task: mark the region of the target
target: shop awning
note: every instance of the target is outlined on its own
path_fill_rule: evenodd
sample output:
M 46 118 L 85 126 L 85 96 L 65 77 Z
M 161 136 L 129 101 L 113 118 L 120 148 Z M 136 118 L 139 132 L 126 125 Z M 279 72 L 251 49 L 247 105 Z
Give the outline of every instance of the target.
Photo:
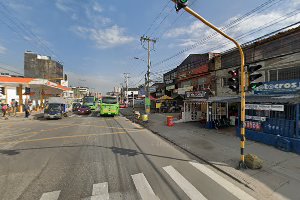
M 300 95 L 253 95 L 249 96 L 246 96 L 246 102 L 249 103 L 284 103 L 295 104 L 300 103 Z M 241 97 L 237 96 L 235 97 L 210 97 L 207 101 L 207 102 L 228 103 L 239 103 L 241 99 L 239 98 Z
M 16 77 L 12 77 L 0 76 L 0 84 L 6 86 L 18 87 L 21 83 L 21 85 L 30 86 L 36 86 L 38 85 L 43 86 L 47 86 L 51 88 L 53 88 L 64 91 L 68 91 L 71 90 L 71 89 L 50 81 L 46 79 L 32 78 Z
M 160 96 L 159 100 L 172 100 L 173 98 L 166 95 L 165 95 L 161 97 Z

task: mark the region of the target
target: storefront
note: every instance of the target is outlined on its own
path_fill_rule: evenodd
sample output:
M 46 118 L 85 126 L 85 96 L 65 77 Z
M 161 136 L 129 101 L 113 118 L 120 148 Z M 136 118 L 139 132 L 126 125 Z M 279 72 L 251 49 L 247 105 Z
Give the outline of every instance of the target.
M 274 146 L 285 151 L 291 151 L 300 154 L 300 80 L 288 80 L 286 81 L 266 82 L 253 93 L 257 95 L 247 96 L 246 99 L 246 138 Z M 237 135 L 240 135 L 240 129 L 237 127 Z

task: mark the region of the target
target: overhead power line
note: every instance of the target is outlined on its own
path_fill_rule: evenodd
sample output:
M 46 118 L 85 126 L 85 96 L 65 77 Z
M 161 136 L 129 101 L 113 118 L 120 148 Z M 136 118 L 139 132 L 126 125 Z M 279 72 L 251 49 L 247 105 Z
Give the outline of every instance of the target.
M 256 12 L 260 10 L 269 5 L 269 6 L 280 2 L 283 0 L 268 0 L 268 1 L 260 5 L 254 9 L 240 17 L 226 25 L 221 28 L 222 31 L 224 31 L 230 28 L 234 25 L 240 24 L 244 19 Z M 219 35 L 215 32 L 210 35 L 202 39 L 189 47 L 186 48 L 170 57 L 162 60 L 154 64 L 156 66 L 157 66 L 172 59 L 173 58 L 190 50 L 195 48 L 201 44 Z
M 2 6 L 2 11 L 4 12 L 1 12 L 6 19 L 8 19 L 8 22 L 5 22 L 3 18 L 2 19 L 1 21 L 10 29 L 14 32 L 18 34 L 21 38 L 22 39 L 30 43 L 30 41 L 33 45 L 37 46 L 38 49 L 42 49 L 45 53 L 47 52 L 58 58 L 58 57 L 52 49 L 38 36 L 32 31 L 31 31 L 30 27 L 27 26 L 9 11 L 9 9 L 4 3 L 0 2 L 0 9 Z M 29 40 L 23 37 L 25 36 L 29 38 Z M 8 23 L 9 21 L 10 23 L 10 24 Z

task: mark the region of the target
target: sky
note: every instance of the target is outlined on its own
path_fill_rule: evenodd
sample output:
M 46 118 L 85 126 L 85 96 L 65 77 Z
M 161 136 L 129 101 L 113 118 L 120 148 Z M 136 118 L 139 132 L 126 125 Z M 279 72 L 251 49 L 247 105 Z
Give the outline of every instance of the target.
M 0 0 L 0 67 L 8 69 L 22 74 L 24 65 L 24 51 L 29 50 L 44 55 L 48 55 L 64 64 L 64 72 L 68 74 L 70 85 L 75 86 L 87 86 L 101 92 L 111 91 L 114 86 L 124 85 L 124 73 L 130 73 L 129 86 L 133 87 L 142 84 L 147 67 L 147 52 L 139 38 L 144 35 L 157 40 L 155 44 L 151 46 L 151 76 L 153 80 L 161 80 L 163 73 L 179 65 L 189 54 L 194 53 L 221 52 L 234 46 L 232 45 L 183 10 L 175 12 L 174 3 L 169 0 L 132 0 L 128 1 L 112 0 L 108 1 L 98 0 Z M 205 18 L 218 27 L 228 27 L 224 31 L 231 36 L 237 39 L 241 44 L 300 21 L 300 0 L 212 0 L 208 1 L 190 0 L 188 5 Z

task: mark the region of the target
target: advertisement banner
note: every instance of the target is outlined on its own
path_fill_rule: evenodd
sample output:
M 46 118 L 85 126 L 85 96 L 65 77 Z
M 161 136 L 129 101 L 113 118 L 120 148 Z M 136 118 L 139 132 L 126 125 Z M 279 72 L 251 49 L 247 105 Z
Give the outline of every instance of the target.
M 208 92 L 204 90 L 200 91 L 187 91 L 186 94 L 186 98 L 203 98 L 208 99 L 209 97 Z
M 286 80 L 284 81 L 278 81 L 264 82 L 263 85 L 260 86 L 254 90 L 254 94 L 291 94 L 295 93 L 300 92 L 300 80 Z
M 193 86 L 188 86 L 190 87 L 178 88 L 178 94 L 184 94 L 188 91 L 192 91 L 193 90 Z
M 175 89 L 175 85 L 169 85 L 171 86 L 167 86 L 166 89 L 167 90 L 169 91 Z
M 246 105 L 245 109 L 252 110 L 263 110 L 278 111 L 284 111 L 284 105 L 271 105 L 255 104 L 246 104 Z

